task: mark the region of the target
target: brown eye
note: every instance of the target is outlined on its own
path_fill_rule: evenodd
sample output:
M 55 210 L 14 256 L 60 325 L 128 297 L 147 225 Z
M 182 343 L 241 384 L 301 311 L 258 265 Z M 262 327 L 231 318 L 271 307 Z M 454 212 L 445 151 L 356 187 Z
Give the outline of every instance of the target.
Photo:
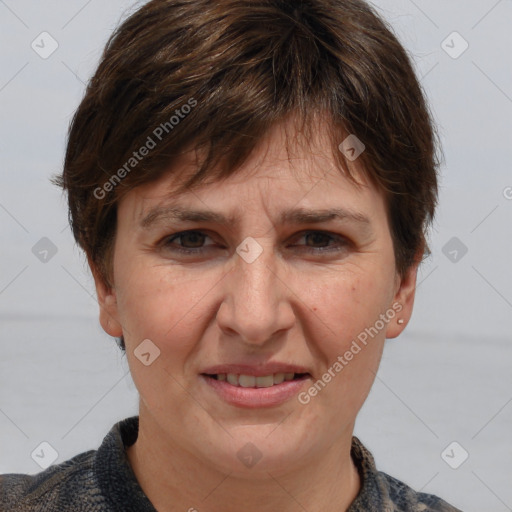
M 188 249 L 189 248 L 197 248 L 201 247 L 204 242 L 205 236 L 203 233 L 191 231 L 192 232 L 186 232 L 182 234 L 177 237 L 175 237 L 181 239 L 182 245 L 184 242 Z
M 307 252 L 319 254 L 329 252 L 341 251 L 349 245 L 349 241 L 345 237 L 338 235 L 322 231 L 309 231 L 301 234 L 298 240 L 303 239 L 307 242 L 304 244 L 296 244 L 295 247 L 299 247 Z
M 307 233 L 305 236 L 307 240 L 311 242 L 312 244 L 317 245 L 327 244 L 331 241 L 333 237 L 322 232 L 310 232 L 312 233 Z
M 204 245 L 205 239 L 210 237 L 204 233 L 199 231 L 185 231 L 166 237 L 162 242 L 162 246 L 167 250 L 187 254 L 200 254 L 212 248 L 214 244 Z

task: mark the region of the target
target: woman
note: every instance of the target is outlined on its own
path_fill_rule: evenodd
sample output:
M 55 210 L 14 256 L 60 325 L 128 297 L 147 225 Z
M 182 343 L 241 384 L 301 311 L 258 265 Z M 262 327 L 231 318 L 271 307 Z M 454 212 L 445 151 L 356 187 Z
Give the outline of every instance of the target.
M 112 36 L 71 125 L 63 173 L 57 181 L 68 193 L 71 226 L 76 240 L 86 253 L 95 280 L 102 326 L 124 349 L 140 396 L 139 416 L 116 423 L 98 450 L 87 452 L 34 476 L 4 475 L 0 481 L 1 510 L 34 511 L 221 511 L 256 510 L 359 511 L 404 510 L 457 511 L 438 497 L 417 492 L 376 469 L 372 456 L 353 434 L 356 417 L 375 379 L 385 339 L 400 335 L 412 314 L 418 265 L 428 250 L 424 234 L 433 217 L 437 196 L 437 168 L 434 131 L 424 98 L 405 51 L 372 9 L 361 0 L 310 0 L 299 3 L 274 0 L 152 0 L 132 15 Z

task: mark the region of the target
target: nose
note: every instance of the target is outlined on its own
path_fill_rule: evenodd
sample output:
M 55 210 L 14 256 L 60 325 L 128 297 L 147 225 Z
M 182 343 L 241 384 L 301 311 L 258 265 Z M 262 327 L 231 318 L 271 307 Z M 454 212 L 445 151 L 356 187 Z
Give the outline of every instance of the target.
M 249 262 L 237 254 L 234 255 L 235 260 L 234 267 L 224 278 L 224 293 L 223 300 L 217 313 L 217 321 L 222 332 L 231 338 L 235 337 L 246 345 L 259 346 L 264 344 L 289 330 L 295 324 L 295 315 L 291 302 L 294 293 L 287 286 L 282 262 L 277 260 L 272 249 L 268 246 L 254 261 Z

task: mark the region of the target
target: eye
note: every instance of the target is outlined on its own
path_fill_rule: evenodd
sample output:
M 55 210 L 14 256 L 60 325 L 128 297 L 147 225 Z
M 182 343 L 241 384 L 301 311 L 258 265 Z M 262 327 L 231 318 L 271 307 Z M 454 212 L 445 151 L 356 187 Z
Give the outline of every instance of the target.
M 349 241 L 345 237 L 322 231 L 308 231 L 301 234 L 300 239 L 302 238 L 306 240 L 306 245 L 298 245 L 307 251 L 307 252 L 318 253 L 330 251 L 339 251 L 349 245 Z M 309 246 L 308 242 L 313 244 Z
M 170 235 L 164 238 L 160 245 L 166 250 L 187 255 L 199 255 L 215 249 L 223 248 L 215 243 L 204 245 L 206 239 L 212 239 L 206 233 L 196 230 L 190 230 Z M 305 240 L 306 244 L 292 244 L 291 247 L 296 248 L 302 252 L 317 254 L 329 252 L 341 251 L 347 248 L 351 244 L 345 237 L 322 231 L 307 231 L 299 234 L 294 240 Z
M 208 235 L 200 231 L 191 230 L 182 232 L 166 237 L 163 241 L 162 245 L 167 249 L 186 254 L 199 254 L 207 250 L 213 246 L 204 246 L 203 244 L 206 238 L 210 238 Z M 176 240 L 180 241 L 182 245 L 175 245 Z M 186 247 L 182 247 L 184 243 Z

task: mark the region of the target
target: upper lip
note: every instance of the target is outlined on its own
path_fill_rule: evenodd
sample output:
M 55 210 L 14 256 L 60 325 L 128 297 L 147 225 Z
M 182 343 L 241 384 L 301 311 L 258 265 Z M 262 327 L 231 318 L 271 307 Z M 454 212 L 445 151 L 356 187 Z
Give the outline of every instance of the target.
M 203 370 L 201 373 L 210 375 L 227 374 L 240 374 L 252 376 L 266 376 L 279 373 L 309 373 L 307 369 L 304 367 L 287 363 L 273 362 L 270 362 L 258 365 L 240 364 L 222 364 L 209 367 Z

